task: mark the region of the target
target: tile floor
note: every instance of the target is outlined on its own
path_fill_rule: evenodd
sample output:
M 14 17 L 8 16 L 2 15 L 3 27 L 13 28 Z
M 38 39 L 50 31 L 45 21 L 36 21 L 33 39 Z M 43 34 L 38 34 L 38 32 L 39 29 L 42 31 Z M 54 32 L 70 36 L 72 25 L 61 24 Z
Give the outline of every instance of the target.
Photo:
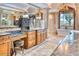
M 24 51 L 24 55 L 20 54 L 23 53 L 19 50 L 17 50 L 17 55 L 15 56 L 50 56 L 53 52 L 54 50 L 57 46 L 59 41 L 63 39 L 63 37 L 55 36 L 51 36 L 53 37 L 48 37 L 45 41 L 40 44 L 33 47 L 29 49 L 25 49 Z
M 61 44 L 54 53 L 54 55 L 59 56 L 79 56 L 79 33 L 71 32 L 71 34 L 69 34 L 67 38 L 63 40 L 63 42 Z

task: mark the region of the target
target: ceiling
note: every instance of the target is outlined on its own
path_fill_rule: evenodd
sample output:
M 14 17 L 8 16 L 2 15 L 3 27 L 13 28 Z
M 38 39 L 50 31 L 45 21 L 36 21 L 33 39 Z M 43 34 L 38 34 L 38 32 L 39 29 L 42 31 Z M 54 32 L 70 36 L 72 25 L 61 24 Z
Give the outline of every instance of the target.
M 48 8 L 47 4 L 43 3 L 33 3 L 35 4 L 31 3 L 0 3 L 0 8 L 12 10 L 21 11 L 25 11 L 29 8 L 36 8 L 34 9 L 39 8 Z
M 47 8 L 51 9 L 48 11 L 50 12 L 57 12 L 59 9 L 63 4 L 64 3 L 50 3 L 50 5 L 46 3 L 0 3 L 0 8 L 12 10 L 21 11 L 25 11 L 29 8 L 34 9 L 32 8 L 36 9 L 40 8 L 38 9 L 42 8 L 40 9 Z M 79 4 L 70 3 L 72 4 L 68 3 L 66 4 L 65 2 L 65 4 L 70 6 L 74 8 L 76 8 L 76 5 L 79 6 Z M 49 8 L 50 6 L 52 8 Z

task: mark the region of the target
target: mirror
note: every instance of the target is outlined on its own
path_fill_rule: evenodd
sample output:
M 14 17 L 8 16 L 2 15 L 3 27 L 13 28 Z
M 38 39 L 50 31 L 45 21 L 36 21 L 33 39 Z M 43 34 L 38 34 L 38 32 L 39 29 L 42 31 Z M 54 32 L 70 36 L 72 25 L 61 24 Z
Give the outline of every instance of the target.
M 65 5 L 61 10 L 60 8 L 59 15 L 59 29 L 75 29 L 75 10 L 74 9 L 70 7 Z

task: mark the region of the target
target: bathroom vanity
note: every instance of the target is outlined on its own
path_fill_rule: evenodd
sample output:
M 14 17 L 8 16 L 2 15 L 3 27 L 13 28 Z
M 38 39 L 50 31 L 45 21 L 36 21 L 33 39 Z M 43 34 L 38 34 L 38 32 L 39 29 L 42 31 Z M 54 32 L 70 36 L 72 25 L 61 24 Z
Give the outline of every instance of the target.
M 21 33 L 19 28 L 11 27 L 9 27 L 5 28 L 7 27 L 3 28 L 5 27 L 2 28 L 1 26 L 0 31 L 1 31 L 0 34 L 0 56 L 10 56 L 11 54 L 11 50 L 13 49 L 13 45 L 12 44 L 14 41 L 22 39 L 26 37 L 27 36 L 23 34 L 25 33 Z
M 23 32 L 22 32 L 20 28 L 12 27 L 10 27 L 6 28 L 8 27 L 3 27 L 3 30 L 1 26 L 0 31 L 1 31 L 0 34 L 0 56 L 8 56 L 12 55 L 11 52 L 12 54 L 11 50 L 13 49 L 13 44 L 12 46 L 13 42 L 14 42 L 18 40 L 22 40 L 20 39 L 24 40 L 24 48 L 27 49 L 39 44 L 43 42 L 47 37 L 47 30 L 45 29 L 36 29 L 30 30 Z
M 11 41 L 9 35 L 7 33 L 1 34 L 0 32 L 0 56 L 10 56 L 11 43 Z
M 24 38 L 24 48 L 30 48 L 36 45 L 36 32 L 37 31 L 34 30 L 26 32 L 27 37 L 26 38 L 25 40 Z

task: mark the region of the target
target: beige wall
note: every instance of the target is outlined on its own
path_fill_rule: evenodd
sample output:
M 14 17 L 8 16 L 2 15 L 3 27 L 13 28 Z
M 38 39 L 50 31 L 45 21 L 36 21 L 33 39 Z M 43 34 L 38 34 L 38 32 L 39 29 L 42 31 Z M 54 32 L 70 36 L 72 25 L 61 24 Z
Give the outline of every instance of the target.
M 56 30 L 58 27 L 58 13 L 51 13 L 49 14 L 48 23 L 48 36 L 55 34 L 56 34 Z
M 54 13 L 50 13 L 49 15 L 48 24 L 48 34 L 50 34 L 51 35 L 56 33 L 56 29 L 58 29 L 58 19 L 59 21 L 58 16 L 58 12 Z M 76 7 L 75 14 L 75 30 L 79 30 L 79 7 Z
M 78 30 L 79 30 L 79 7 L 76 7 L 75 14 L 75 29 Z
M 58 12 L 54 13 L 50 13 L 49 15 L 48 24 L 48 35 L 51 35 L 56 33 L 56 29 L 58 28 L 58 19 L 59 21 L 58 16 Z M 75 11 L 75 30 L 79 30 L 79 6 L 76 6 Z

